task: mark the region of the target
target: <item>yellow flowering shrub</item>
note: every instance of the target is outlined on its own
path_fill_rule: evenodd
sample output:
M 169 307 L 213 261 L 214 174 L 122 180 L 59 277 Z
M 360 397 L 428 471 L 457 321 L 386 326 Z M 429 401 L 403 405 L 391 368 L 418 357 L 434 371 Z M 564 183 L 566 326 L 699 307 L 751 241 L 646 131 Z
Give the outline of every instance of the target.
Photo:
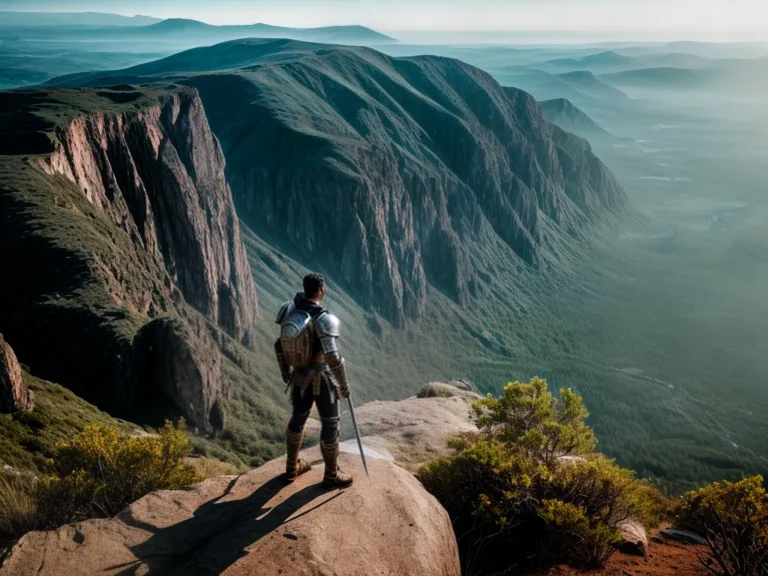
M 754 476 L 735 483 L 726 481 L 717 482 L 683 496 L 676 512 L 677 525 L 693 531 L 706 538 L 714 563 L 705 566 L 711 573 L 720 576 L 768 576 L 768 499 L 761 476 Z
M 51 466 L 52 473 L 41 478 L 37 492 L 38 510 L 44 517 L 43 524 L 52 526 L 91 517 L 108 517 L 116 514 L 130 503 L 150 492 L 162 489 L 179 489 L 198 480 L 195 470 L 183 461 L 191 450 L 190 442 L 184 431 L 167 422 L 157 435 L 127 436 L 110 426 L 101 424 L 91 424 L 69 442 L 59 444 Z
M 502 573 L 512 568 L 546 567 L 561 562 L 583 565 L 600 565 L 611 554 L 619 540 L 619 524 L 631 517 L 652 525 L 663 515 L 667 500 L 648 484 L 635 478 L 634 473 L 593 452 L 597 440 L 585 421 L 588 415 L 581 398 L 570 390 L 561 390 L 559 398 L 551 396 L 544 380 L 536 378 L 529 383 L 510 382 L 499 399 L 490 397 L 479 400 L 473 407 L 479 429 L 478 433 L 461 435 L 451 440 L 452 456 L 430 462 L 421 468 L 418 475 L 424 485 L 446 508 L 454 523 L 465 573 Z

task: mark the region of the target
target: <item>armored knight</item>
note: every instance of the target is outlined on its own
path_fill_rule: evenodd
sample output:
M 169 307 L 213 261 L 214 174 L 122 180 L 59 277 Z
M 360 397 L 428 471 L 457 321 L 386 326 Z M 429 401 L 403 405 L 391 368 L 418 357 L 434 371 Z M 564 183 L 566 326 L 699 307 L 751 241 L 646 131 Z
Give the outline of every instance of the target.
M 323 487 L 329 489 L 349 487 L 353 480 L 351 476 L 343 474 L 338 467 L 340 410 L 338 400 L 348 397 L 349 391 L 344 362 L 339 352 L 337 343 L 340 323 L 337 317 L 331 314 L 320 305 L 326 293 L 324 277 L 318 274 L 308 274 L 303 281 L 304 292 L 296 294 L 293 300 L 282 304 L 275 321 L 281 326 L 281 336 L 275 343 L 275 351 L 283 380 L 291 391 L 292 413 L 286 432 L 287 453 L 286 480 L 290 482 L 311 469 L 310 464 L 299 457 L 306 422 L 310 414 L 313 404 L 317 406 L 321 421 L 321 450 L 325 465 Z

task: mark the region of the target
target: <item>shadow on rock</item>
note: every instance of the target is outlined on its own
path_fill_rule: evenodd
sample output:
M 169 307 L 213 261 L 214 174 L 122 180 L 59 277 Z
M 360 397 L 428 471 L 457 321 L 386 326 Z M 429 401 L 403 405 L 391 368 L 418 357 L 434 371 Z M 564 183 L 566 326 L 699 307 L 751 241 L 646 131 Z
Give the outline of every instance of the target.
M 248 548 L 265 536 L 272 534 L 281 526 L 291 521 L 311 513 L 330 501 L 342 496 L 343 492 L 328 492 L 316 484 L 305 487 L 273 507 L 267 505 L 286 485 L 281 475 L 267 482 L 245 499 L 229 501 L 225 500 L 236 484 L 236 478 L 221 496 L 205 503 L 196 510 L 193 517 L 174 525 L 160 529 L 142 522 L 126 518 L 124 523 L 153 533 L 149 539 L 130 548 L 138 560 L 123 566 L 112 566 L 110 570 L 125 569 L 117 573 L 121 576 L 131 576 L 141 574 L 156 576 L 172 574 L 220 574 L 248 553 Z M 302 513 L 295 513 L 316 500 L 316 504 Z M 291 534 L 283 534 L 287 538 L 291 538 Z

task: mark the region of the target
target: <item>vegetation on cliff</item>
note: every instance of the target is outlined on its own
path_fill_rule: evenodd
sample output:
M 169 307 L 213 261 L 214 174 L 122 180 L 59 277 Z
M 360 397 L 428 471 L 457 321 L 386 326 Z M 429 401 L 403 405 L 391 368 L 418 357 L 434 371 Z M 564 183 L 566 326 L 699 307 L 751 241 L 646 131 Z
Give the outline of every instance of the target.
M 765 576 L 768 572 L 768 500 L 762 476 L 754 476 L 735 483 L 726 481 L 716 483 L 684 495 L 677 510 L 676 523 L 703 536 L 706 540 L 713 560 L 702 563 L 712 576 Z
M 194 467 L 184 460 L 191 450 L 191 442 L 184 430 L 168 422 L 156 434 L 128 435 L 109 425 L 96 423 L 88 425 L 71 440 L 59 443 L 47 467 L 47 473 L 39 479 L 22 474 L 7 474 L 0 477 L 0 541 L 13 539 L 32 529 L 51 529 L 70 522 L 115 515 L 132 502 L 151 492 L 168 489 L 179 489 L 202 479 Z
M 579 396 L 570 390 L 561 390 L 559 399 L 551 395 L 544 380 L 536 378 L 529 383 L 511 382 L 498 400 L 491 397 L 477 401 L 474 406 L 479 432 L 456 437 L 453 441 L 454 455 L 425 465 L 418 474 L 422 482 L 444 505 L 454 521 L 464 569 L 468 574 L 496 573 L 516 567 L 547 566 L 562 562 L 584 565 L 598 565 L 605 561 L 619 542 L 621 524 L 632 519 L 656 525 L 665 510 L 665 499 L 647 483 L 594 451 L 596 440 L 591 430 L 584 422 L 588 414 Z

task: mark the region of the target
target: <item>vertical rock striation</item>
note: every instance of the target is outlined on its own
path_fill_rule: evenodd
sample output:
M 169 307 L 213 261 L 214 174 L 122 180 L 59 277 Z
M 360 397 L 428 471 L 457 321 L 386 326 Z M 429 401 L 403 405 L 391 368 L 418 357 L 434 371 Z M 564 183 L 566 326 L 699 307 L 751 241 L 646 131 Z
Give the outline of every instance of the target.
M 209 432 L 223 424 L 224 387 L 218 344 L 228 337 L 250 346 L 259 305 L 228 183 L 221 148 L 211 130 L 196 90 L 174 86 L 135 88 L 124 84 L 100 90 L 29 91 L 0 98 L 0 127 L 20 144 L 0 149 L 0 247 L 12 269 L 23 270 L 18 282 L 0 285 L 0 327 L 14 341 L 19 356 L 42 376 L 65 385 L 89 401 L 116 415 L 142 417 L 148 407 L 166 406 L 174 414 L 183 414 L 193 426 Z
M 33 409 L 34 405 L 32 392 L 26 388 L 22 378 L 21 368 L 13 351 L 0 333 L 0 413 L 12 413 L 22 411 L 29 411 Z
M 94 114 L 77 117 L 56 130 L 57 144 L 54 152 L 39 165 L 50 175 L 60 174 L 79 186 L 89 201 L 101 210 L 139 246 L 155 258 L 188 303 L 236 339 L 248 343 L 251 338 L 257 302 L 255 289 L 239 232 L 239 225 L 224 172 L 224 160 L 219 143 L 211 132 L 201 102 L 194 92 L 187 90 L 168 95 L 158 105 L 137 111 L 117 114 Z

